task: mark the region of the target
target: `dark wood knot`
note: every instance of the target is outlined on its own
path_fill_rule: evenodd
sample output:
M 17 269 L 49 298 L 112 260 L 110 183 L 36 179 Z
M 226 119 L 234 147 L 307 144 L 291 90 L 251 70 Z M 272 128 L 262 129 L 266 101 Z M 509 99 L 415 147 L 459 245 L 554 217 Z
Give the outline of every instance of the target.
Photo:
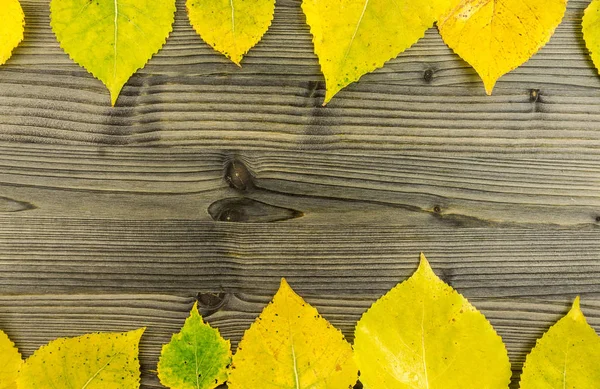
M 205 293 L 201 292 L 197 294 L 198 308 L 200 312 L 203 317 L 207 317 L 215 313 L 224 307 L 227 303 L 229 299 L 229 294 L 223 292 L 219 293 Z
M 434 70 L 432 69 L 426 69 L 423 75 L 424 82 L 430 83 L 433 79 L 434 74 Z
M 241 161 L 237 160 L 233 160 L 226 165 L 225 169 L 224 178 L 230 187 L 238 191 L 243 192 L 247 191 L 254 188 L 254 178 L 246 166 Z
M 538 89 L 531 89 L 530 92 L 529 98 L 531 103 L 536 103 L 539 101 L 540 97 L 540 90 Z
M 209 206 L 208 211 L 212 218 L 216 221 L 244 223 L 273 222 L 282 221 L 297 218 L 303 216 L 302 212 L 292 209 L 272 205 L 248 198 L 229 198 L 215 201 Z

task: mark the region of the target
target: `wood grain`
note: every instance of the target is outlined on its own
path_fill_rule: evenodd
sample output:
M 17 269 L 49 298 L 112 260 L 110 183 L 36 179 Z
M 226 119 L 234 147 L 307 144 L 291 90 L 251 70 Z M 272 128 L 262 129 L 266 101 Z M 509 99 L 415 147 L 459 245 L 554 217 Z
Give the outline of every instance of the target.
M 508 227 L 537 225 L 594 228 L 600 226 L 600 160 L 578 158 L 532 159 L 532 155 L 513 157 L 500 151 L 485 157 L 466 152 L 399 151 L 387 153 L 348 151 L 281 150 L 219 151 L 196 147 L 151 148 L 63 146 L 0 143 L 0 212 L 7 217 L 19 217 L 23 214 L 48 217 L 79 217 L 83 215 L 107 218 L 155 219 L 176 218 L 211 220 L 208 210 L 211 204 L 224 198 L 242 197 L 302 213 L 306 221 L 328 223 L 333 216 L 339 223 L 374 222 L 413 225 L 451 225 Z M 232 189 L 225 179 L 225 168 L 233 160 L 242 162 L 250 171 L 251 186 L 243 190 Z
M 198 222 L 182 220 L 138 221 L 23 217 L 0 219 L 0 281 L 3 293 L 87 293 L 219 291 L 262 293 L 266 288 L 275 289 L 283 275 L 302 293 L 383 293 L 416 270 L 419 251 L 424 251 L 442 278 L 470 298 L 531 297 L 572 298 L 577 294 L 600 298 L 600 242 L 596 229 L 508 229 L 404 226 L 369 224 L 344 225 L 301 223 L 259 223 L 253 224 Z

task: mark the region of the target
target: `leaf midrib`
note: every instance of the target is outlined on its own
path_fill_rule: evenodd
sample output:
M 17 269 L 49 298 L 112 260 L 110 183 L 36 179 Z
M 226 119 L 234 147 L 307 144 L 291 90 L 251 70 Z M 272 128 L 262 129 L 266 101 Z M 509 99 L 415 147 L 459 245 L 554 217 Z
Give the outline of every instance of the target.
M 113 82 L 117 81 L 116 80 L 117 72 L 117 54 L 118 32 L 118 17 L 119 13 L 118 9 L 118 0 L 114 0 L 114 9 L 115 13 L 114 20 L 114 55 L 113 62 L 114 60 L 113 67 Z
M 121 352 L 123 351 L 118 351 L 120 352 L 115 353 L 106 363 L 95 372 L 81 388 L 81 389 L 85 389 L 113 360 L 118 356 L 124 353 Z
M 353 34 L 343 59 L 342 62 L 345 62 L 349 54 L 361 24 L 367 8 L 370 0 L 365 0 L 365 3 L 360 17 L 358 21 Z

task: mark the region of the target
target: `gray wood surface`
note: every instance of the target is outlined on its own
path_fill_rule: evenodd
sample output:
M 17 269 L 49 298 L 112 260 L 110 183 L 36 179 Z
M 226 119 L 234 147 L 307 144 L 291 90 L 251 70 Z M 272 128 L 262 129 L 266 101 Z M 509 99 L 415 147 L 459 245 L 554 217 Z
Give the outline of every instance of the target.
M 434 28 L 409 51 L 340 93 L 323 108 L 324 84 L 298 0 L 278 0 L 274 23 L 262 42 L 246 56 L 241 70 L 204 44 L 187 23 L 184 2 L 179 0 L 174 31 L 163 49 L 129 81 L 114 109 L 104 86 L 63 54 L 49 27 L 48 0 L 22 0 L 27 23 L 25 40 L 0 72 L 0 327 L 12 337 L 25 356 L 53 338 L 95 331 L 119 331 L 148 326 L 142 341 L 143 388 L 161 387 L 153 373 L 161 346 L 180 327 L 196 298 L 209 322 L 219 327 L 234 346 L 276 289 L 282 275 L 352 341 L 353 324 L 374 300 L 415 271 L 420 250 L 426 253 L 438 275 L 470 299 L 492 322 L 507 344 L 515 372 L 514 388 L 524 357 L 540 335 L 567 310 L 574 296 L 581 295 L 590 323 L 600 332 L 600 78 L 587 55 L 579 24 L 588 0 L 570 0 L 567 16 L 548 45 L 523 66 L 501 79 L 490 98 L 473 70 L 447 48 Z

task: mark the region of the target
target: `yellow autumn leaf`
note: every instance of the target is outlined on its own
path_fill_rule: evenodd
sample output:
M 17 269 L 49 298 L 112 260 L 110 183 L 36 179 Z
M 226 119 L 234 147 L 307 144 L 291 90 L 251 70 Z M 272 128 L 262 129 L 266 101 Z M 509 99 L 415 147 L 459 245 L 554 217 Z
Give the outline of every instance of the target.
M 279 290 L 271 302 L 252 325 L 245 333 L 234 356 L 228 382 L 229 389 L 262 389 L 269 388 L 292 389 L 349 389 L 357 382 L 357 369 L 352 357 L 352 348 L 346 341 L 341 332 L 319 315 L 316 309 L 307 303 L 293 291 L 283 278 Z
M 2 21 L 0 24 L 0 65 L 4 64 L 11 56 L 14 49 L 23 39 L 25 21 L 24 20 L 24 13 L 18 0 L 0 0 L 0 12 L 2 15 Z
M 586 9 L 584 13 L 582 25 L 583 29 L 583 35 L 586 46 L 589 51 L 594 64 L 600 72 L 600 0 L 593 0 Z
M 244 55 L 259 42 L 268 29 L 273 18 L 275 7 L 275 0 L 187 0 L 186 4 L 190 21 L 193 27 L 205 42 L 234 62 L 239 65 Z
M 326 81 L 325 105 L 339 91 L 365 74 L 379 68 L 417 42 L 441 15 L 445 14 L 457 0 L 303 0 L 302 7 L 313 36 L 314 49 Z
M 412 277 L 398 285 L 372 305 L 359 321 L 355 331 L 355 356 L 361 375 L 361 381 L 366 389 L 507 389 L 510 381 L 511 370 L 506 349 L 502 341 L 486 318 L 461 295 L 435 275 L 425 257 L 422 253 L 419 267 Z
M 75 388 L 96 389 L 130 389 L 139 388 L 140 380 L 140 367 L 138 359 L 138 345 L 145 328 L 122 333 L 94 333 L 72 338 L 61 338 L 55 340 L 35 351 L 33 355 L 25 361 L 17 380 L 19 389 L 71 389 Z
M 51 0 L 51 26 L 61 46 L 72 59 L 105 84 L 110 92 L 112 105 L 114 106 L 123 86 L 138 69 L 143 68 L 148 61 L 164 44 L 173 27 L 175 8 L 175 0 Z
M 16 389 L 17 385 L 16 381 L 19 370 L 22 364 L 21 356 L 14 344 L 3 331 L 0 331 L 0 389 Z
M 589 326 L 580 308 L 580 300 L 577 296 L 569 313 L 561 319 L 545 333 L 528 356 L 523 367 L 520 384 L 520 389 L 585 389 L 600 388 L 600 339 L 593 328 Z
M 450 48 L 474 68 L 483 80 L 486 92 L 490 96 L 498 78 L 523 64 L 548 42 L 563 18 L 566 10 L 567 0 L 461 0 L 460 3 L 438 21 L 438 28 L 443 39 Z

